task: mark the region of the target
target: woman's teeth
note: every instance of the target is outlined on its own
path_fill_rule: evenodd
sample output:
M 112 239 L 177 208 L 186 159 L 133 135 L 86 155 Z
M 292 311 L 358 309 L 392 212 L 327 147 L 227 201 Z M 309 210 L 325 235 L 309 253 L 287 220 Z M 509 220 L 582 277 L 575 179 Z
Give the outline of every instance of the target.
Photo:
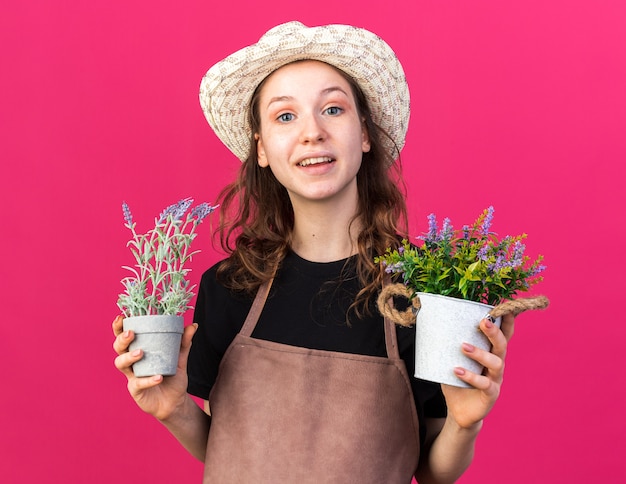
M 333 158 L 327 157 L 317 157 L 315 158 L 309 158 L 304 160 L 299 163 L 299 166 L 305 167 L 311 165 L 323 163 L 328 163 L 334 160 L 331 159 Z

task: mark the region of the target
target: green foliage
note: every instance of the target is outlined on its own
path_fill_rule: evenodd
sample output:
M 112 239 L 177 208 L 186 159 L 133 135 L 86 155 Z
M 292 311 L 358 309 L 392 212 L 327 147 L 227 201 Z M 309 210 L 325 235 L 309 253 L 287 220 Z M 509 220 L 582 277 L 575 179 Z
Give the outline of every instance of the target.
M 511 298 L 520 291 L 526 291 L 533 285 L 542 280 L 539 274 L 546 268 L 541 264 L 543 257 L 539 255 L 533 263 L 524 253 L 525 247 L 522 241 L 526 238 L 526 234 L 513 237 L 508 235 L 499 241 L 495 233 L 489 231 L 493 214 L 493 207 L 489 207 L 481 214 L 472 227 L 465 226 L 461 231 L 453 231 L 449 219 L 445 219 L 442 230 L 438 232 L 434 214 L 429 215 L 430 231 L 420 239 L 424 242 L 421 246 L 412 245 L 405 239 L 399 248 L 388 248 L 384 255 L 375 258 L 375 262 L 383 264 L 387 273 L 398 275 L 404 284 L 415 292 L 434 293 L 494 305 Z
M 191 285 L 186 278 L 189 271 L 184 265 L 199 251 L 191 251 L 191 244 L 197 235 L 194 230 L 202 220 L 216 208 L 204 203 L 199 205 L 185 215 L 192 203 L 192 199 L 184 199 L 166 209 L 155 222 L 155 227 L 144 234 L 137 234 L 129 207 L 124 202 L 123 207 L 126 226 L 132 233 L 132 238 L 127 244 L 136 261 L 134 267 L 122 266 L 133 274 L 121 281 L 126 291 L 118 296 L 117 305 L 126 317 L 157 314 L 168 315 L 180 315 L 192 307 L 188 304 L 193 297 L 195 285 Z

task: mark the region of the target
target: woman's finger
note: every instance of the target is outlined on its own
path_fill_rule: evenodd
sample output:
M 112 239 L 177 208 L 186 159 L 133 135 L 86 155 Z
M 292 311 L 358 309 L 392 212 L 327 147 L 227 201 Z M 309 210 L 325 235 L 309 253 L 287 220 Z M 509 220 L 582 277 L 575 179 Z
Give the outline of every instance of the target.
M 134 333 L 129 330 L 119 334 L 114 341 L 113 346 L 114 351 L 119 355 L 127 352 L 130 344 L 134 338 Z
M 192 339 L 198 327 L 197 322 L 191 325 L 186 327 L 182 336 L 180 353 L 178 363 L 178 370 L 186 372 L 188 356 L 191 348 L 192 343 Z
M 462 350 L 465 355 L 477 362 L 487 370 L 498 380 L 502 377 L 504 370 L 504 362 L 502 358 L 491 352 L 486 351 L 465 342 L 462 346 Z
M 507 340 L 503 332 L 493 322 L 488 319 L 483 319 L 480 323 L 480 330 L 484 333 L 491 343 L 492 345 L 491 353 L 503 360 L 505 359 L 507 347 Z
M 152 388 L 158 385 L 163 382 L 163 375 L 153 375 L 155 376 L 142 377 L 138 377 L 129 379 L 128 386 L 129 393 L 132 395 L 136 395 L 140 393 L 144 390 Z
M 123 319 L 124 319 L 122 315 L 118 315 L 113 321 L 112 325 L 112 329 L 114 334 L 116 337 L 123 332 Z
M 117 356 L 114 361 L 115 367 L 123 373 L 129 378 L 135 375 L 132 370 L 132 365 L 143 357 L 143 352 L 139 349 L 129 352 L 125 352 Z
M 512 313 L 508 313 L 502 316 L 502 320 L 501 329 L 507 341 L 510 341 L 514 333 L 515 317 Z
M 458 367 L 454 369 L 455 375 L 460 379 L 474 388 L 482 391 L 495 400 L 499 394 L 499 385 L 493 380 L 485 375 L 477 374 L 463 368 Z

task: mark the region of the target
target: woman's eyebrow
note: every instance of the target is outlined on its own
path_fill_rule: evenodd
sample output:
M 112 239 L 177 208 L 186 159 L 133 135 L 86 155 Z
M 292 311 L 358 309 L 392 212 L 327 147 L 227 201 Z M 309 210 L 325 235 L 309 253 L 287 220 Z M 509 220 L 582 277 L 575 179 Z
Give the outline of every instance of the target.
M 347 94 L 345 91 L 345 90 L 338 86 L 333 86 L 322 90 L 321 93 L 321 94 L 326 95 L 330 94 L 334 92 L 338 91 L 342 93 L 347 96 Z
M 287 102 L 295 100 L 293 96 L 283 95 L 285 96 L 277 96 L 273 97 L 268 101 L 267 106 L 269 106 L 273 103 L 278 102 Z M 323 97 L 337 91 L 342 93 L 347 97 L 345 90 L 338 86 L 332 86 L 322 90 L 320 93 Z
M 269 106 L 273 103 L 278 102 L 283 102 L 292 101 L 294 98 L 291 96 L 275 96 L 277 97 L 273 97 L 268 101 L 267 106 Z

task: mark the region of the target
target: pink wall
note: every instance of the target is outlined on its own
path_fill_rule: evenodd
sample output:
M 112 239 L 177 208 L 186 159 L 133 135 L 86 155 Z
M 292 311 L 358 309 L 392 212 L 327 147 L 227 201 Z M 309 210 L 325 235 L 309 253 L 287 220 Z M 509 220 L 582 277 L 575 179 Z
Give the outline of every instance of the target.
M 145 228 L 161 207 L 184 196 L 211 201 L 239 164 L 211 133 L 197 103 L 197 90 L 201 76 L 214 61 L 260 36 L 269 26 L 297 18 L 309 24 L 352 23 L 377 32 L 394 47 L 406 68 L 412 95 L 412 117 L 404 158 L 415 234 L 425 230 L 425 216 L 433 211 L 462 225 L 491 203 L 496 206 L 495 230 L 501 234 L 527 232 L 529 251 L 546 255 L 546 280 L 538 289 L 553 300 L 549 311 L 521 316 L 509 354 L 504 392 L 480 436 L 476 460 L 461 483 L 542 483 L 625 482 L 624 343 L 623 301 L 625 220 L 626 6 L 621 0 L 581 1 L 362 1 L 357 3 L 320 0 L 313 5 L 284 0 L 215 2 L 142 0 L 132 2 L 31 0 L 0 6 L 0 155 L 2 162 L 0 194 L 3 211 L 0 292 L 4 306 L 0 354 L 2 369 L 0 428 L 0 481 L 10 483 L 198 482 L 202 466 L 184 453 L 160 425 L 140 412 L 126 394 L 124 377 L 114 369 L 110 330 L 123 264 L 129 262 L 119 203 L 126 199 Z M 210 248 L 208 225 L 202 225 L 198 242 L 204 250 L 194 263 L 194 279 L 220 255 Z

